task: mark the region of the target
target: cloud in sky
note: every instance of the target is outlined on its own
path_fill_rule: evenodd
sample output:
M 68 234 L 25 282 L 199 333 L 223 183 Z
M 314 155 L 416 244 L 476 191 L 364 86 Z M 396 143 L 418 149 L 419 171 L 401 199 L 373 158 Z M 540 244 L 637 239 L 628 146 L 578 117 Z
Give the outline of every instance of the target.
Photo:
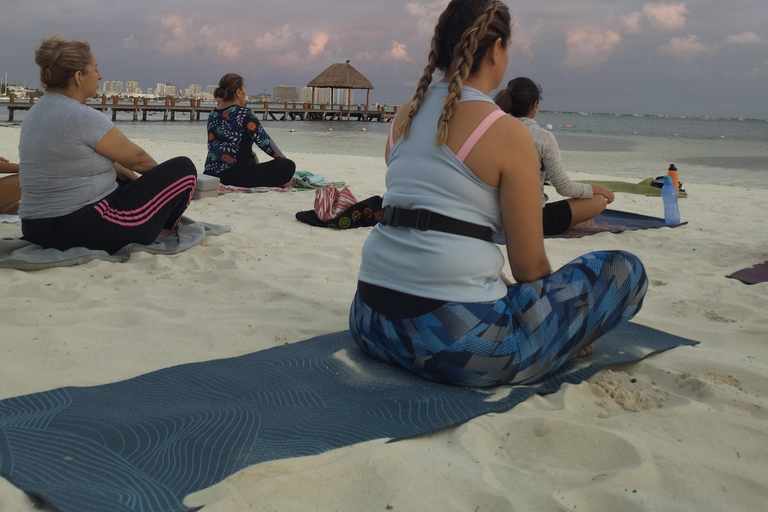
M 405 44 L 397 42 L 396 40 L 392 40 L 392 46 L 390 50 L 385 53 L 382 57 L 383 59 L 387 60 L 404 61 L 408 61 L 412 60 L 408 55 L 407 49 Z
M 323 54 L 325 51 L 326 46 L 330 40 L 329 34 L 324 33 L 318 33 L 313 36 L 310 41 L 308 48 L 309 55 L 313 57 L 317 57 Z
M 429 42 L 433 35 L 435 26 L 440 14 L 449 2 L 449 0 L 435 0 L 431 2 L 423 4 L 419 2 L 410 2 L 405 5 L 405 10 L 410 16 L 416 20 L 417 33 L 423 37 L 427 37 Z
M 686 20 L 685 15 L 689 12 L 685 3 L 663 4 L 665 3 L 653 4 L 649 3 L 644 5 L 642 10 L 643 14 L 647 17 L 656 28 L 667 30 L 675 30 L 685 26 Z
M 126 49 L 138 49 L 139 45 L 135 38 L 134 34 L 130 34 L 129 36 L 123 39 L 122 40 L 121 48 Z
M 715 48 L 711 47 L 700 42 L 697 35 L 690 35 L 683 37 L 674 37 L 666 44 L 660 47 L 656 50 L 661 54 L 686 60 L 693 60 L 700 56 L 714 52 Z
M 40 9 L 35 1 L 0 0 L 0 74 L 8 73 L 10 82 L 33 84 L 40 78 L 31 53 L 44 37 L 53 35 L 90 41 L 106 80 L 138 80 L 143 89 L 168 80 L 182 86 L 191 83 L 215 83 L 224 72 L 240 72 L 252 90 L 270 90 L 273 84 L 304 84 L 329 65 L 348 59 L 375 84 L 372 101 L 402 101 L 412 95 L 412 85 L 423 69 L 434 27 L 448 0 L 388 0 L 384 2 L 353 2 L 349 0 L 292 0 L 288 2 L 267 2 L 263 0 L 217 0 L 214 7 L 209 0 L 132 0 L 130 5 L 99 0 L 57 0 Z M 752 0 L 641 0 L 624 2 L 549 0 L 545 2 L 508 3 L 515 20 L 508 77 L 528 74 L 541 81 L 549 93 L 547 103 L 554 108 L 603 111 L 608 98 L 628 112 L 636 112 L 638 97 L 651 98 L 662 85 L 676 81 L 688 84 L 676 99 L 665 90 L 663 95 L 672 103 L 704 105 L 710 76 L 723 76 L 722 85 L 735 93 L 728 96 L 748 106 L 747 117 L 762 109 L 768 117 L 768 106 L 765 102 L 765 77 L 768 71 L 762 51 L 768 48 L 768 2 Z M 700 63 L 701 67 L 659 66 L 659 55 Z M 722 95 L 711 94 L 708 103 L 717 103 Z M 580 80 L 591 87 L 574 87 Z
M 625 32 L 631 34 L 638 34 L 642 32 L 640 24 L 642 19 L 642 13 L 638 11 L 625 15 L 619 16 L 618 18 L 621 29 Z
M 620 34 L 612 30 L 596 31 L 591 32 L 579 29 L 568 32 L 566 38 L 567 53 L 561 64 L 567 68 L 594 68 L 606 62 L 610 56 L 621 43 L 622 37 Z
M 525 26 L 522 21 L 516 18 L 513 23 L 513 29 L 511 45 L 511 49 L 516 52 L 522 53 L 532 59 L 533 55 L 532 48 L 535 42 L 537 34 L 544 26 L 543 22 L 540 20 L 530 28 Z
M 744 33 L 733 35 L 729 35 L 726 40 L 728 44 L 741 45 L 753 45 L 760 44 L 764 41 L 759 35 L 753 32 L 742 32 Z

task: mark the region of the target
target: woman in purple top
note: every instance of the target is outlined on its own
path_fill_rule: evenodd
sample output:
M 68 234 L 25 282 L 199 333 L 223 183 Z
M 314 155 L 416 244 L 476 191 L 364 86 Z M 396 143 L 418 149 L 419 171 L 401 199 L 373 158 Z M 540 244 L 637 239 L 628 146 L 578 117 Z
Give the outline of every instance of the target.
M 209 116 L 207 125 L 208 135 L 208 153 L 205 163 L 205 174 L 219 177 L 222 184 L 245 187 L 290 187 L 294 185 L 295 163 L 286 157 L 268 135 L 259 121 L 255 113 L 246 106 L 246 91 L 243 78 L 235 73 L 228 73 L 222 77 L 214 94 L 219 103 Z M 260 163 L 252 148 L 254 143 L 272 158 L 271 162 Z

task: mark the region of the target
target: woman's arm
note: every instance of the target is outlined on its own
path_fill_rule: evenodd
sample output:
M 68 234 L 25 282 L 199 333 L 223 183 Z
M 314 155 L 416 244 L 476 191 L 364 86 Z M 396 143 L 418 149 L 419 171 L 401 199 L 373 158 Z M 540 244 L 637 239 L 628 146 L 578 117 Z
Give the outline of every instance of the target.
M 592 186 L 581 183 L 571 181 L 563 167 L 558 144 L 554 136 L 548 132 L 544 132 L 540 135 L 545 138 L 541 145 L 540 154 L 542 165 L 549 178 L 556 190 L 561 196 L 573 198 L 591 198 L 593 194 Z
M 143 173 L 157 166 L 157 162 L 140 147 L 131 141 L 116 127 L 112 127 L 102 138 L 96 145 L 94 149 L 98 153 L 131 170 L 139 173 Z
M 543 237 L 543 219 L 541 203 L 541 189 L 538 165 L 539 159 L 529 131 L 518 121 L 511 117 L 500 120 L 507 145 L 497 145 L 503 153 L 503 161 L 500 173 L 500 199 L 509 263 L 516 282 L 531 282 L 547 276 L 551 273 L 551 267 L 545 252 Z
M 258 147 L 263 151 L 274 158 L 285 158 L 285 156 L 279 149 L 274 141 L 269 136 L 259 121 L 255 113 L 248 108 L 246 123 L 245 121 L 245 130 L 247 134 Z
M 0 156 L 0 173 L 19 173 L 19 163 L 12 163 L 3 157 Z
M 129 182 L 133 181 L 139 177 L 134 173 L 134 172 L 118 163 L 115 162 L 113 167 L 117 175 L 118 180 L 125 182 Z
M 399 134 L 405 121 L 408 117 L 412 100 L 409 99 L 399 108 L 398 112 L 392 122 L 391 128 L 387 140 L 385 147 L 385 163 L 388 163 L 388 159 L 391 148 L 399 137 Z

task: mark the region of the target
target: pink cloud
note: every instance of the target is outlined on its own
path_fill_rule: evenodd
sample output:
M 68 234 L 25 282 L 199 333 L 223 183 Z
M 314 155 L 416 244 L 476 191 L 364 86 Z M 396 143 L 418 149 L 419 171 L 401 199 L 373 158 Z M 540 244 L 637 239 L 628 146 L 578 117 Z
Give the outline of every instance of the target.
M 624 31 L 630 34 L 637 34 L 641 32 L 640 23 L 642 17 L 642 13 L 638 11 L 626 15 L 620 16 L 618 19 L 621 27 Z
M 407 61 L 412 60 L 408 55 L 405 43 L 400 43 L 392 39 L 392 45 L 391 49 L 383 54 L 382 58 L 386 60 Z
M 696 35 L 690 35 L 683 37 L 674 37 L 666 44 L 658 48 L 658 52 L 664 55 L 680 58 L 687 60 L 692 60 L 704 54 L 711 53 L 715 50 L 700 42 Z
M 525 27 L 520 23 L 518 19 L 515 19 L 511 43 L 511 50 L 524 54 L 531 58 L 533 57 L 531 48 L 539 31 L 543 26 L 543 23 L 540 21 L 534 26 L 530 28 Z
M 651 22 L 657 28 L 667 30 L 673 30 L 681 28 L 686 24 L 685 14 L 689 13 L 685 3 L 663 4 L 665 3 L 653 4 L 644 4 L 642 12 Z
M 762 40 L 761 36 L 753 32 L 745 32 L 735 35 L 728 35 L 727 40 L 728 44 L 747 45 L 760 44 Z
M 328 35 L 324 33 L 318 33 L 313 36 L 308 47 L 310 56 L 316 57 L 320 55 L 325 51 L 325 46 L 329 43 L 330 39 Z
M 584 30 L 573 30 L 568 32 L 566 40 L 567 53 L 561 64 L 568 68 L 581 68 L 585 67 L 592 68 L 600 65 L 607 61 L 609 57 L 621 43 L 622 39 L 621 35 L 612 30 L 606 30 L 602 32 L 591 32 Z
M 287 24 L 279 29 L 272 32 L 268 32 L 259 37 L 254 41 L 254 45 L 257 49 L 270 50 L 274 50 L 286 48 L 288 46 L 296 39 L 290 25 Z

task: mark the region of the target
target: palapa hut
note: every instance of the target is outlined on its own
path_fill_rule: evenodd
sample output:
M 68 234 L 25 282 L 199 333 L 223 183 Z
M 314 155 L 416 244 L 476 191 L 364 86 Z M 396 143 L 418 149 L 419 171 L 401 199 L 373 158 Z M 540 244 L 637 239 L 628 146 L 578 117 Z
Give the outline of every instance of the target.
M 331 96 L 333 99 L 333 89 L 348 89 L 348 112 L 351 107 L 351 89 L 367 89 L 366 104 L 366 112 L 368 109 L 370 90 L 375 88 L 367 78 L 366 78 L 350 64 L 348 59 L 345 63 L 333 64 L 308 83 L 308 87 L 312 87 L 312 102 L 314 105 L 315 95 L 315 88 L 331 88 Z

